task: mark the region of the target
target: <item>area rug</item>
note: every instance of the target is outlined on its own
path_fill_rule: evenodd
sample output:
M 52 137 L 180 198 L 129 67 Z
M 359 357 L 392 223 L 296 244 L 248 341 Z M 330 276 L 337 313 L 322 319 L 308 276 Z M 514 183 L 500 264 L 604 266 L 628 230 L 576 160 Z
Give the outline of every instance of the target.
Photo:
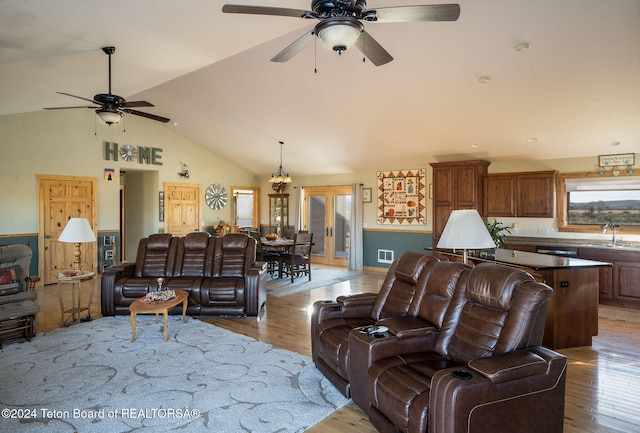
M 163 341 L 162 322 L 154 324 L 155 316 L 137 316 L 137 340 L 132 343 L 129 317 L 108 317 L 39 335 L 29 343 L 8 345 L 0 351 L 0 411 L 0 430 L 8 432 L 137 432 L 199 432 L 234 433 L 301 432 L 325 418 L 348 401 L 319 373 L 309 358 L 191 318 L 184 324 L 179 316 L 169 316 L 169 341 Z
M 290 277 L 281 279 L 268 277 L 267 282 L 267 290 L 269 295 L 279 297 L 294 293 L 298 293 L 316 288 L 351 280 L 361 278 L 365 275 L 361 272 L 315 267 L 311 267 L 311 281 L 308 280 L 308 276 L 304 276 L 294 279 L 294 283 L 291 283 Z

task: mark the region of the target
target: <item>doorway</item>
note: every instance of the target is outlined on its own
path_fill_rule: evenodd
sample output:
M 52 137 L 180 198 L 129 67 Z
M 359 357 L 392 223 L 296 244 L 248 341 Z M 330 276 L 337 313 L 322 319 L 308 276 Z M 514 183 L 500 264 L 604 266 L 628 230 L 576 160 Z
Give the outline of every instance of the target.
M 325 186 L 323 187 L 305 187 L 303 213 L 304 227 L 313 233 L 312 259 L 314 263 L 347 267 L 348 263 L 350 247 L 350 237 L 352 186 Z

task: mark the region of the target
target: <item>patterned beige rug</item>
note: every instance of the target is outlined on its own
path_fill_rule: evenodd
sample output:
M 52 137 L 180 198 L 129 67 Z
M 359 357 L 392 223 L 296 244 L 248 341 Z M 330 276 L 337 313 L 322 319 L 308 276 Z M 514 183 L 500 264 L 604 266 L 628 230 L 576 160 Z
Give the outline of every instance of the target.
M 202 432 L 231 433 L 302 432 L 348 402 L 317 370 L 309 358 L 296 353 L 276 348 L 264 343 L 191 318 L 184 324 L 179 316 L 170 316 L 168 342 L 163 342 L 162 325 L 154 323 L 154 316 L 138 316 L 137 339 L 132 344 L 129 316 L 105 318 L 40 335 L 29 343 L 8 345 L 0 351 L 0 389 L 1 431 L 22 432 Z

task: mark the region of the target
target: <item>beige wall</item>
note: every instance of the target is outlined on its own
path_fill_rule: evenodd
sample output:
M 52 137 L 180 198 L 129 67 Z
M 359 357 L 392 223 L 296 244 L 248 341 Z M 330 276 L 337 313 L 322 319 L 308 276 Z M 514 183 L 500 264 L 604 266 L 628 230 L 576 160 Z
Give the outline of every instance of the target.
M 119 170 L 130 172 L 157 172 L 157 192 L 163 189 L 163 182 L 183 182 L 203 185 L 203 191 L 210 183 L 219 183 L 229 190 L 231 185 L 256 185 L 259 179 L 248 171 L 181 137 L 172 131 L 172 127 L 134 116 L 127 116 L 126 122 L 110 127 L 97 120 L 91 109 L 45 111 L 15 115 L 0 116 L 0 144 L 2 167 L 0 171 L 0 202 L 3 210 L 0 216 L 0 234 L 38 233 L 38 202 L 37 174 L 44 174 L 98 177 L 98 230 L 119 230 Z M 104 141 L 162 149 L 161 166 L 122 161 L 104 160 Z M 203 209 L 203 225 L 212 225 L 220 219 L 230 220 L 230 206 L 226 206 L 222 211 L 214 211 L 207 207 Z M 158 220 L 158 201 L 157 193 L 152 197 L 145 197 L 149 202 L 147 212 L 154 213 L 154 225 L 144 229 L 155 232 L 163 226 Z M 115 168 L 116 178 L 111 182 L 104 180 L 104 168 Z M 181 161 L 189 166 L 190 179 L 181 179 L 177 173 L 182 170 Z

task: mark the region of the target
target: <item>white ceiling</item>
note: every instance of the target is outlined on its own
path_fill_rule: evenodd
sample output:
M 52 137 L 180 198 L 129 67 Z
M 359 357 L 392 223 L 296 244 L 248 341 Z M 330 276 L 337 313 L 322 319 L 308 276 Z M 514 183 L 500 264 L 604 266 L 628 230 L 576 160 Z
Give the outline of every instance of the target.
M 107 58 L 100 47 L 114 44 L 112 92 L 131 100 L 146 99 L 157 106 L 144 110 L 173 119 L 166 127 L 262 176 L 276 170 L 279 162 L 279 140 L 285 141 L 283 167 L 293 175 L 353 172 L 425 166 L 430 162 L 474 158 L 496 161 L 577 157 L 614 153 L 640 152 L 640 0 L 460 0 L 461 14 L 457 22 L 366 24 L 366 29 L 396 60 L 379 68 L 362 61 L 362 54 L 354 48 L 340 57 L 317 42 L 286 63 L 273 63 L 268 60 L 314 25 L 314 21 L 286 17 L 222 14 L 223 0 L 112 0 L 108 3 L 83 0 L 0 0 L 0 115 L 36 111 L 46 107 L 82 105 L 82 101 L 56 94 L 56 90 L 89 98 L 107 91 Z M 309 9 L 311 0 L 231 1 L 235 3 Z M 438 3 L 418 0 L 368 0 L 368 7 Z M 532 44 L 528 53 L 515 52 L 513 44 L 525 40 Z M 492 78 L 486 85 L 477 81 L 482 75 Z

